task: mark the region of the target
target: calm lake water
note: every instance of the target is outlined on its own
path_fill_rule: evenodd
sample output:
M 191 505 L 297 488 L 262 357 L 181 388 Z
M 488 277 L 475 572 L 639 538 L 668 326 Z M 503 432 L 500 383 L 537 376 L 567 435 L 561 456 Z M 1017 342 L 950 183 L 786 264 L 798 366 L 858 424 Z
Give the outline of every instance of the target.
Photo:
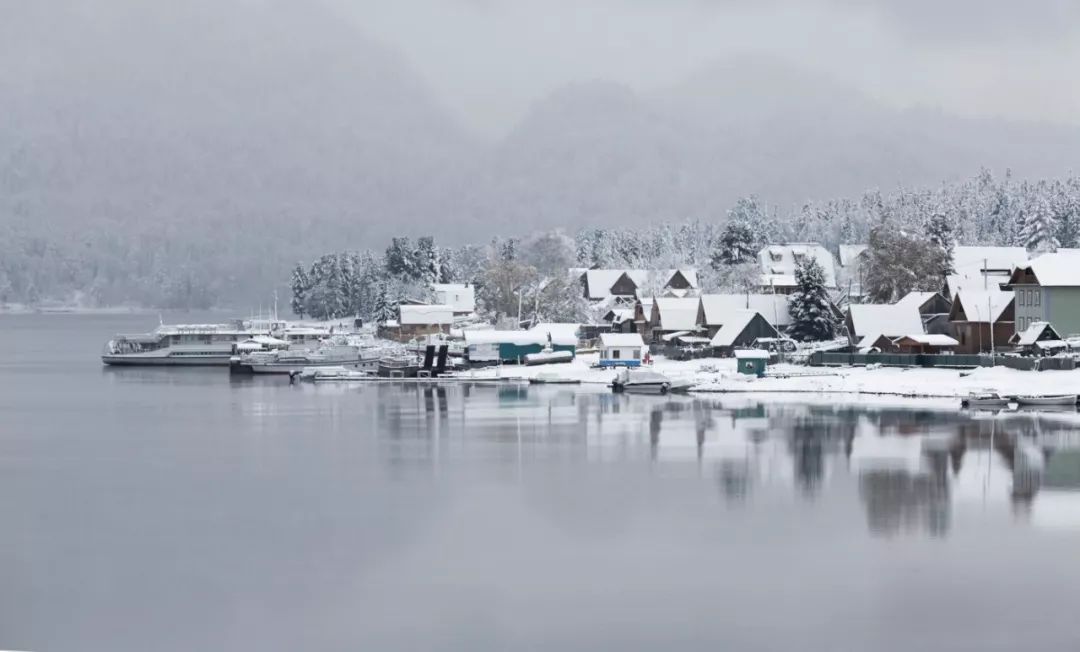
M 953 411 L 751 399 L 615 396 L 598 389 L 503 386 L 290 386 L 282 378 L 231 380 L 224 369 L 105 369 L 97 359 L 102 342 L 114 332 L 150 329 L 156 316 L 0 315 L 0 648 L 44 651 L 299 650 L 958 650 L 1080 650 L 1080 450 L 1074 415 L 971 415 Z

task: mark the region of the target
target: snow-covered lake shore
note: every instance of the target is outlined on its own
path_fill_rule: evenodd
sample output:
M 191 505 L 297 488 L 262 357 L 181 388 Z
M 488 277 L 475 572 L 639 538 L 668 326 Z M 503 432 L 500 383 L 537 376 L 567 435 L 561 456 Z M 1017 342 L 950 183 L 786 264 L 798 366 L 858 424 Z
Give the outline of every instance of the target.
M 867 395 L 919 399 L 942 399 L 942 404 L 949 404 L 974 392 L 993 391 L 1003 394 L 1047 394 L 1080 393 L 1080 371 L 1021 371 L 1000 367 L 963 370 L 934 368 L 850 367 L 837 368 L 809 367 L 783 364 L 770 366 L 767 377 L 759 378 L 737 373 L 734 359 L 708 359 L 678 361 L 656 358 L 651 368 L 672 378 L 692 382 L 694 392 L 711 393 L 767 393 L 772 394 Z M 608 384 L 617 372 L 613 370 L 592 368 L 597 360 L 597 354 L 581 354 L 571 363 L 530 367 L 511 365 L 468 372 L 478 378 L 531 378 L 543 373 L 579 380 L 583 383 Z

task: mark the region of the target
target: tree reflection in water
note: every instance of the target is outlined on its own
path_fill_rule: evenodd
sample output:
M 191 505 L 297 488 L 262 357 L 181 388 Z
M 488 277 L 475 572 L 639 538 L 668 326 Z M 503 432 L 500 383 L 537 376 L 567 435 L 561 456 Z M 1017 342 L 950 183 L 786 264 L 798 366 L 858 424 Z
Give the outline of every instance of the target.
M 429 469 L 419 458 L 435 458 L 436 466 L 474 459 L 512 461 L 521 469 L 553 459 L 583 459 L 591 463 L 644 462 L 665 469 L 664 478 L 681 468 L 714 480 L 727 505 L 747 505 L 757 490 L 781 491 L 786 484 L 796 496 L 817 501 L 828 486 L 844 490 L 844 478 L 853 478 L 870 532 L 888 537 L 914 532 L 943 537 L 949 532 L 957 505 L 964 501 L 996 502 L 1020 515 L 1028 513 L 1043 487 L 1043 476 L 1056 451 L 1080 446 L 1071 435 L 1076 416 L 1027 413 L 975 415 L 953 410 L 760 402 L 746 399 L 616 395 L 567 389 L 467 385 L 419 389 L 381 388 L 378 415 L 390 462 Z

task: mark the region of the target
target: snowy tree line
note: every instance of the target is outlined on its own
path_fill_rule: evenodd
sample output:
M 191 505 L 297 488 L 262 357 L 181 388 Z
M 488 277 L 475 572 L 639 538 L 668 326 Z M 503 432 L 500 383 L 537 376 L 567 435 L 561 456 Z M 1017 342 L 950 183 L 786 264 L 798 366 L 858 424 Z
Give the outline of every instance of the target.
M 550 306 L 568 267 L 697 268 L 705 291 L 737 290 L 751 286 L 756 278 L 755 253 L 768 242 L 816 241 L 835 252 L 840 243 L 874 243 L 868 281 L 873 300 L 886 301 L 905 290 L 934 285 L 936 275 L 948 267 L 947 250 L 954 244 L 1019 245 L 1036 252 L 1077 246 L 1080 235 L 1080 177 L 1026 181 L 984 171 L 971 178 L 933 188 L 865 192 L 861 197 L 812 202 L 787 210 L 750 196 L 701 219 L 660 221 L 648 228 L 583 229 L 571 235 L 549 232 L 465 246 L 440 246 L 423 239 L 398 242 L 401 250 L 428 252 L 418 257 L 388 260 L 383 249 L 329 254 L 304 265 L 298 287 L 305 288 L 297 307 L 306 313 L 375 315 L 379 297 L 392 304 L 401 297 L 424 300 L 431 278 L 476 283 L 487 314 L 516 315 L 520 298 L 523 313 L 575 314 L 583 308 L 578 303 Z M 273 287 L 293 261 L 343 238 L 324 227 L 283 219 L 258 230 L 235 229 L 219 222 L 188 219 L 139 231 L 106 221 L 87 223 L 77 231 L 59 231 L 42 222 L 0 220 L 0 303 L 35 304 L 49 299 L 93 305 L 136 305 L 191 309 L 222 305 L 246 305 L 257 295 L 268 301 Z M 946 253 L 944 261 L 933 253 L 932 246 Z M 914 246 L 921 255 L 904 255 Z
M 871 302 L 893 302 L 911 290 L 938 290 L 952 267 L 952 250 L 957 243 L 1024 246 L 1034 254 L 1077 244 L 1080 221 L 1080 177 L 1059 181 L 1017 182 L 1008 174 L 998 180 L 985 170 L 972 179 L 933 190 L 899 190 L 889 195 L 873 190 L 857 200 L 837 200 L 819 204 L 809 203 L 786 215 L 755 197 L 740 198 L 721 221 L 663 222 L 650 227 L 616 229 L 582 228 L 572 238 L 559 231 L 540 232 L 523 238 L 496 239 L 487 245 L 441 248 L 430 238 L 396 238 L 381 256 L 370 252 L 331 254 L 294 271 L 294 311 L 321 317 L 350 315 L 379 320 L 393 318 L 394 308 L 402 299 L 429 300 L 434 282 L 464 282 L 476 285 L 480 312 L 491 318 L 515 316 L 519 309 L 524 320 L 579 321 L 593 316 L 570 269 L 595 267 L 658 270 L 685 267 L 697 269 L 703 292 L 741 292 L 755 289 L 760 272 L 756 253 L 769 242 L 818 242 L 834 252 L 844 243 L 869 243 L 863 288 Z M 793 298 L 802 340 L 831 336 L 837 326 L 824 306 L 823 271 L 813 265 L 796 270 L 800 287 Z M 660 287 L 642 290 L 659 294 Z

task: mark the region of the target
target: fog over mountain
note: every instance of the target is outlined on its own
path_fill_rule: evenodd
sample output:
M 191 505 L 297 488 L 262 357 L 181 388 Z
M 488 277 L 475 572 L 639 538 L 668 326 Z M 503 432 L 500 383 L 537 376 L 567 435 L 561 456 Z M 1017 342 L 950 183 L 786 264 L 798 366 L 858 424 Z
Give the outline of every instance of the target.
M 447 244 L 549 228 L 648 223 L 663 219 L 721 219 L 737 197 L 754 193 L 780 206 L 859 193 L 870 187 L 927 185 L 974 174 L 982 166 L 1023 176 L 1058 176 L 1080 168 L 1080 127 L 950 115 L 937 110 L 894 108 L 829 75 L 761 54 L 700 62 L 696 73 L 642 90 L 618 81 L 579 79 L 548 90 L 508 130 L 493 137 L 467 125 L 404 51 L 374 38 L 336 3 L 247 0 L 150 3 L 134 0 L 25 2 L 0 0 L 0 287 L 9 302 L 88 295 L 93 303 L 155 302 L 160 294 L 204 287 L 214 303 L 245 304 L 280 283 L 292 263 L 334 247 L 381 247 L 394 234 L 431 234 Z

